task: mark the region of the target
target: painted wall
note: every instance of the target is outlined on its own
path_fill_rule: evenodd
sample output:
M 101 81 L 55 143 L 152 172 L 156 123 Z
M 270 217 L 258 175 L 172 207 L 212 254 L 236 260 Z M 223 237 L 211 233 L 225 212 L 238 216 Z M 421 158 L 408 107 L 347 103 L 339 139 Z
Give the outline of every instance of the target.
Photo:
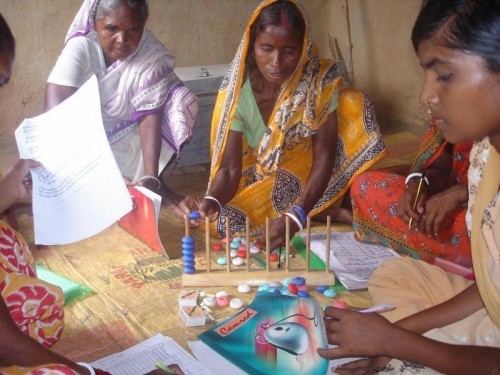
M 397 127 L 423 129 L 425 121 L 424 111 L 418 100 L 422 76 L 410 42 L 409 34 L 422 0 L 349 0 L 349 7 L 355 84 L 373 97 L 382 130 Z M 17 57 L 12 80 L 6 88 L 0 90 L 0 147 L 3 155 L 14 158 L 16 154 L 13 131 L 24 118 L 39 114 L 42 108 L 45 81 L 62 47 L 65 34 L 69 25 L 81 4 L 81 0 L 0 0 L 0 11 L 9 23 L 17 40 Z M 248 18 L 260 0 L 150 0 L 150 18 L 147 25 L 159 39 L 176 54 L 176 67 L 228 63 L 233 58 Z M 323 56 L 330 57 L 329 35 L 336 38 L 342 56 L 347 57 L 346 24 L 341 0 L 303 0 L 313 22 L 313 34 Z M 1 168 L 7 161 L 2 160 Z

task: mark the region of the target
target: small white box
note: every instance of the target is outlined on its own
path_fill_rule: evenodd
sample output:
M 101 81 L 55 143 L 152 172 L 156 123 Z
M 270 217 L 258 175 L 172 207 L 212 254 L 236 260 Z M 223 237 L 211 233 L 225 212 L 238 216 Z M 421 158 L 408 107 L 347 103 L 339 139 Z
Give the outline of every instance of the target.
M 191 327 L 198 326 L 202 326 L 206 324 L 206 320 L 207 318 L 205 314 L 202 309 L 198 306 L 191 307 L 179 307 L 179 315 L 183 321 L 186 326 Z
M 178 299 L 178 303 L 179 307 L 190 307 L 197 306 L 197 303 L 199 292 L 198 290 L 182 290 L 179 295 Z

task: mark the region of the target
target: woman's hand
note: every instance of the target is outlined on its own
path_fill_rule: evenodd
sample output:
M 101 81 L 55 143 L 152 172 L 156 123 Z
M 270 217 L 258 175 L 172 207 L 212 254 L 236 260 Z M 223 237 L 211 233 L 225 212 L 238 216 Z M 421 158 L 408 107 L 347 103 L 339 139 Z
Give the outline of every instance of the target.
M 331 370 L 336 374 L 345 375 L 368 374 L 376 373 L 380 371 L 390 362 L 391 358 L 385 357 L 370 357 L 356 360 L 340 365 Z
M 411 217 L 415 223 L 419 222 L 421 216 L 425 211 L 425 206 L 428 196 L 428 191 L 426 185 L 423 183 L 420 192 L 418 201 L 415 209 L 413 209 L 415 203 L 415 199 L 417 194 L 419 182 L 418 180 L 410 181 L 399 201 L 397 208 L 397 216 L 405 222 L 409 222 Z
M 286 239 L 286 215 L 283 215 L 274 219 L 270 220 L 269 225 L 269 229 L 270 249 L 275 249 L 286 244 L 293 236 L 299 229 L 294 221 L 289 218 L 290 238 Z M 266 229 L 265 225 L 260 228 L 260 234 L 256 241 L 264 246 L 266 243 Z
M 0 212 L 4 211 L 12 205 L 16 203 L 31 203 L 32 185 L 31 175 L 29 173 L 30 168 L 38 168 L 41 164 L 36 161 L 28 159 L 21 159 L 16 162 L 6 173 L 0 181 L 0 190 L 2 193 L 0 199 Z
M 217 217 L 219 213 L 219 208 L 217 204 L 214 200 L 207 199 L 194 196 L 186 196 L 174 209 L 176 213 L 180 218 L 184 220 L 190 213 L 195 212 L 200 212 L 200 219 L 190 219 L 189 222 L 191 228 L 197 228 L 204 222 L 206 217 L 211 219 Z
M 325 316 L 324 321 L 329 344 L 338 346 L 332 349 L 319 349 L 317 353 L 326 358 L 333 359 L 351 357 L 374 357 L 387 353 L 387 343 L 392 329 L 400 329 L 391 324 L 387 319 L 376 313 L 361 313 L 332 307 L 328 307 L 325 311 Z
M 439 231 L 439 228 L 444 219 L 462 207 L 468 198 L 468 190 L 466 185 L 455 185 L 446 190 L 434 195 L 427 200 L 425 204 L 425 212 L 421 215 L 418 226 L 420 233 L 437 236 Z

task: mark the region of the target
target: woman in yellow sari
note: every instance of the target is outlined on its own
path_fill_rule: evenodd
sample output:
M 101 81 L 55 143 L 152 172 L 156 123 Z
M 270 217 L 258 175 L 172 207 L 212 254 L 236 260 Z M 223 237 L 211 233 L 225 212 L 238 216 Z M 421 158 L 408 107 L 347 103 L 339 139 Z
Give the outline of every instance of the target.
M 213 116 L 211 135 L 211 171 L 207 195 L 202 199 L 188 197 L 180 206 L 183 215 L 198 209 L 202 216 L 218 217 L 213 227 L 222 236 L 226 236 L 226 217 L 230 217 L 230 233 L 244 231 L 247 215 L 252 228 L 258 228 L 265 222 L 266 216 L 270 218 L 271 247 L 282 245 L 285 241 L 285 217 L 289 217 L 292 235 L 305 225 L 307 216 L 314 217 L 321 213 L 332 215 L 333 220 L 351 223 L 350 211 L 331 207 L 347 190 L 354 176 L 370 167 L 385 154 L 385 149 L 375 118 L 373 107 L 367 96 L 358 90 L 350 89 L 342 90 L 342 80 L 338 64 L 330 60 L 320 58 L 312 40 L 308 17 L 301 3 L 296 0 L 266 0 L 259 5 L 250 18 L 241 43 L 230 69 L 221 85 Z M 260 242 L 264 238 L 261 230 Z

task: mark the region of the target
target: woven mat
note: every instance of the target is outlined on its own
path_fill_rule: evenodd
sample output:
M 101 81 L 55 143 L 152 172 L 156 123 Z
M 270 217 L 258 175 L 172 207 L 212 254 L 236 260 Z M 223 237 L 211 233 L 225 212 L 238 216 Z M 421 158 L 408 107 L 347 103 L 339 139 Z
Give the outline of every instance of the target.
M 34 251 L 36 261 L 57 273 L 93 289 L 94 294 L 73 302 L 65 307 L 65 317 L 66 327 L 61 340 L 54 346 L 54 350 L 74 360 L 91 361 L 122 350 L 159 333 L 172 337 L 187 350 L 187 340 L 192 340 L 208 327 L 185 327 L 178 315 L 177 300 L 181 288 L 182 265 L 179 257 L 181 244 L 180 240 L 185 233 L 184 224 L 166 207 L 162 207 L 159 227 L 160 237 L 167 251 L 174 259 L 170 259 L 155 252 L 131 236 L 115 224 L 101 233 L 91 238 L 71 245 L 38 247 Z M 389 158 L 377 164 L 377 168 L 410 163 L 413 157 L 407 150 L 416 148 L 416 136 L 405 132 L 384 138 L 391 154 Z M 206 186 L 205 182 L 200 182 L 199 173 L 194 173 L 192 177 L 185 175 L 179 176 L 182 186 L 171 176 L 171 187 L 186 194 L 192 193 L 193 186 Z M 336 298 L 346 301 L 350 306 L 365 307 L 370 305 L 370 299 L 366 291 L 353 292 L 343 291 Z M 28 240 L 32 242 L 32 218 L 27 211 L 18 216 L 22 232 Z M 249 295 L 242 295 L 233 287 L 224 288 L 234 297 L 239 296 L 246 304 L 251 301 L 255 288 Z M 205 244 L 205 234 L 202 229 L 190 231 L 197 244 Z M 228 308 L 214 310 L 216 320 L 228 317 L 235 312 Z M 204 249 L 197 249 L 197 262 L 202 265 L 207 260 L 203 257 Z M 333 301 L 314 292 L 314 296 L 324 305 Z M 200 288 L 212 294 L 223 288 Z M 316 224 L 316 230 L 322 230 L 323 226 Z

